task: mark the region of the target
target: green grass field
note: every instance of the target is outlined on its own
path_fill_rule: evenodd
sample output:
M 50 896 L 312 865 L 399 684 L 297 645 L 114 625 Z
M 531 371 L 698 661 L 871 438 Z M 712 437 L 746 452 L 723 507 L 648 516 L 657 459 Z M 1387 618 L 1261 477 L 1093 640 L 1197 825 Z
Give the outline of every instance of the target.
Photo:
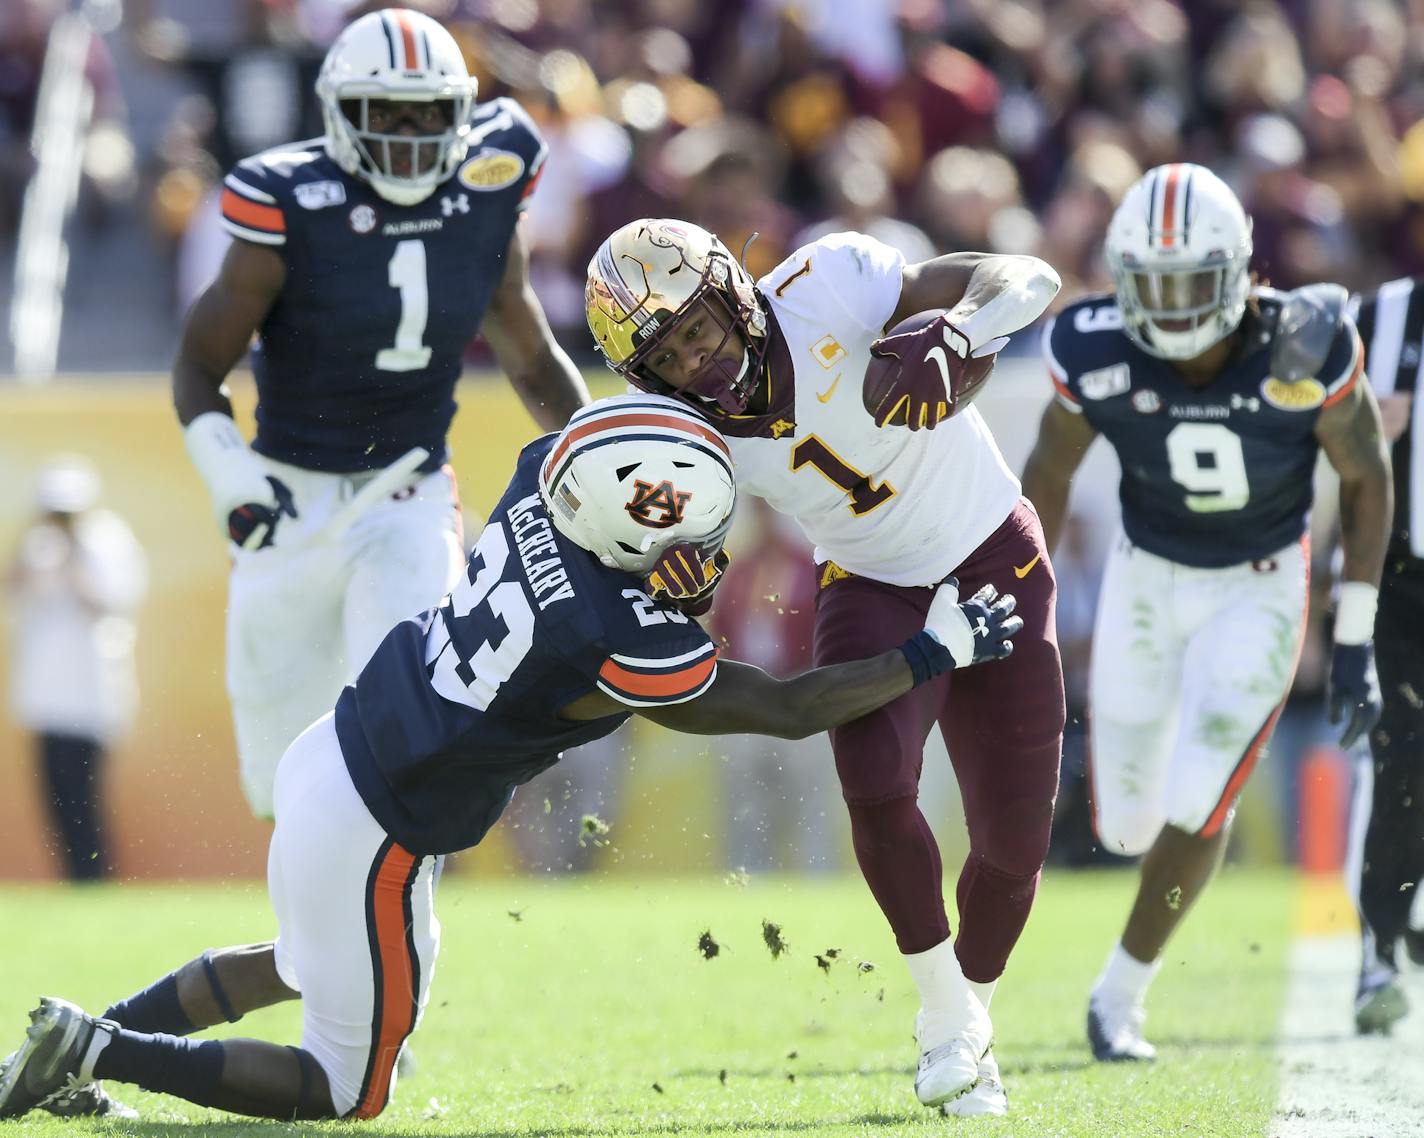
M 1008 1119 L 944 1120 L 913 1099 L 912 989 L 887 929 L 859 880 L 602 878 L 481 882 L 451 872 L 441 885 L 442 952 L 425 1021 L 413 1041 L 419 1068 L 384 1114 L 362 1130 L 376 1134 L 484 1136 L 676 1135 L 992 1133 L 1063 1138 L 1262 1135 L 1275 1101 L 1274 1035 L 1296 896 L 1293 876 L 1227 869 L 1174 944 L 1151 1001 L 1150 1034 L 1164 1055 L 1150 1068 L 1093 1065 L 1082 1035 L 1085 995 L 1125 914 L 1134 880 L 1127 873 L 1050 874 L 993 1007 L 999 1056 L 1012 1104 Z M 37 995 L 60 994 L 97 1012 L 207 947 L 270 937 L 273 922 L 259 884 L 229 886 L 0 888 L 0 1048 L 15 1047 Z M 292 1134 L 297 1127 L 233 1120 L 171 1099 L 120 1089 L 145 1114 L 141 1123 L 67 1123 L 36 1112 L 6 1129 L 25 1134 Z M 299 1038 L 296 1004 L 249 1016 L 236 1030 L 286 1042 Z M 790 952 L 774 960 L 761 937 L 764 918 L 780 924 Z M 696 948 L 709 929 L 722 951 L 709 961 Z

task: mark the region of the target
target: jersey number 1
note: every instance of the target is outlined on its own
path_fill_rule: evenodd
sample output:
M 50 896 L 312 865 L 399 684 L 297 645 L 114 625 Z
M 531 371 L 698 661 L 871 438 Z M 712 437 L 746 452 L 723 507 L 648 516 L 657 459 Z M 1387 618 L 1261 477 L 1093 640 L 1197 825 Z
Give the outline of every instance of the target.
M 399 291 L 401 310 L 394 346 L 377 351 L 375 365 L 378 369 L 399 372 L 423 369 L 429 364 L 433 349 L 422 342 L 428 319 L 428 294 L 426 252 L 423 242 L 419 240 L 398 241 L 388 267 L 388 284 Z

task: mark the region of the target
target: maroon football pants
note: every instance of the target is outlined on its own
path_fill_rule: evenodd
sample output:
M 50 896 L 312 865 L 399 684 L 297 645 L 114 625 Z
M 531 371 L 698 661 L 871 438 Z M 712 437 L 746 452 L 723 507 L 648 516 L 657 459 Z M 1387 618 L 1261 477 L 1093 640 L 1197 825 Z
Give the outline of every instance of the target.
M 1016 597 L 1023 623 L 1010 658 L 956 670 L 918 687 L 884 708 L 830 732 L 858 863 L 904 954 L 923 952 L 944 940 L 950 932 L 943 896 L 941 854 L 917 801 L 925 740 L 932 725 L 939 723 L 962 795 L 971 847 L 956 887 L 960 929 L 954 946 L 965 976 L 983 983 L 998 978 L 1027 920 L 1046 853 L 1057 786 L 1065 712 L 1061 664 L 1055 634 L 1055 582 L 1037 515 L 1024 499 L 1004 522 L 955 572 L 965 600 L 987 582 Z M 849 575 L 830 582 L 818 594 L 814 660 L 818 666 L 859 659 L 894 648 L 921 629 L 934 593 L 930 587 L 899 587 Z

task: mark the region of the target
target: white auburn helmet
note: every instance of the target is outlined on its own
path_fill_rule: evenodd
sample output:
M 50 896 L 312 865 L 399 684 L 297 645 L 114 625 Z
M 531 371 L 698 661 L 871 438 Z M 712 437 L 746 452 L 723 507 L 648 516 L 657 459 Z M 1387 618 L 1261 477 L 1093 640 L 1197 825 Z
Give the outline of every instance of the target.
M 577 412 L 560 434 L 540 470 L 539 487 L 544 506 L 557 529 L 572 542 L 594 555 L 604 566 L 644 576 L 668 547 L 687 541 L 697 546 L 704 558 L 711 558 L 721 547 L 730 526 L 735 503 L 735 483 L 730 453 L 719 432 L 684 403 L 665 396 L 638 393 L 602 399 Z
M 1196 164 L 1176 163 L 1153 168 L 1128 189 L 1110 221 L 1104 247 L 1126 333 L 1143 350 L 1159 358 L 1177 360 L 1194 358 L 1235 331 L 1242 319 L 1250 287 L 1249 264 L 1252 253 L 1251 221 L 1233 192 L 1211 171 Z
M 401 206 L 419 203 L 450 177 L 466 155 L 477 82 L 469 75 L 461 50 L 449 32 L 434 19 L 411 9 L 389 8 L 364 15 L 345 28 L 326 54 L 316 85 L 325 125 L 325 144 L 329 155 L 347 172 L 368 181 L 381 197 Z M 368 130 L 368 104 L 372 99 L 420 102 L 448 102 L 447 128 L 442 133 L 422 135 L 384 134 Z M 393 160 L 398 153 L 410 156 L 409 174 L 395 174 Z
M 606 238 L 589 263 L 585 297 L 586 317 L 593 336 L 609 367 L 622 375 L 634 386 L 653 393 L 674 395 L 711 414 L 738 414 L 745 410 L 759 379 L 759 369 L 767 348 L 767 318 L 756 293 L 755 282 L 717 237 L 700 226 L 672 219 L 642 219 L 625 225 Z M 644 369 L 657 347 L 684 314 L 705 300 L 710 315 L 721 326 L 723 337 L 700 372 L 678 393 Z M 739 369 L 734 372 L 719 361 L 717 353 L 735 331 L 746 345 Z

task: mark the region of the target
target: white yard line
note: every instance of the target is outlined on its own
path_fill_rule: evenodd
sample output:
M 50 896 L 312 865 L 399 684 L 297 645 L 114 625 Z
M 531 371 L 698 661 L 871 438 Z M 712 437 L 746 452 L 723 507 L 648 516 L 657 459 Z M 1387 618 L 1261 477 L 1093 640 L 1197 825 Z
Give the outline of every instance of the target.
M 1424 972 L 1406 969 L 1405 984 L 1412 1010 L 1389 1037 L 1355 1035 L 1353 1020 L 1353 1000 L 1358 969 L 1359 938 L 1353 934 L 1302 938 L 1294 944 L 1290 959 L 1291 972 L 1279 1034 L 1281 1084 L 1277 1115 L 1269 1129 L 1269 1138 L 1424 1138 Z

